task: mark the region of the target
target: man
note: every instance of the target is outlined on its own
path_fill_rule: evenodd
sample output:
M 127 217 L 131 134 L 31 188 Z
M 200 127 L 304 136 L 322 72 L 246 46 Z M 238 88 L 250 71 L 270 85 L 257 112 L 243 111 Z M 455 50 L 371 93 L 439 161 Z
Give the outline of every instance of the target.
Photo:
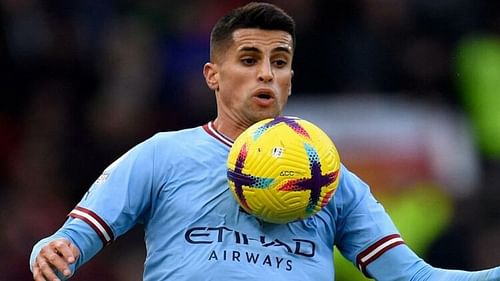
M 263 223 L 241 210 L 227 187 L 225 162 L 233 140 L 248 127 L 259 120 L 280 115 L 291 92 L 292 60 L 295 49 L 295 25 L 293 20 L 280 9 L 270 4 L 252 3 L 231 12 L 216 23 L 211 35 L 211 61 L 205 65 L 203 71 L 208 87 L 215 92 L 217 104 L 217 118 L 204 126 L 173 132 L 159 133 L 132 149 L 108 167 L 71 212 L 64 226 L 54 234 L 35 245 L 30 260 L 34 280 L 57 280 L 56 274 L 63 279 L 71 276 L 78 267 L 92 258 L 98 251 L 138 223 L 144 224 L 147 253 L 144 271 L 144 280 L 264 280 L 332 280 L 334 276 L 332 253 L 334 244 L 366 274 L 380 280 L 500 280 L 500 269 L 472 273 L 434 269 L 419 258 L 407 247 L 383 209 L 371 195 L 367 186 L 343 166 L 339 186 L 331 202 L 316 215 L 305 220 L 286 224 Z

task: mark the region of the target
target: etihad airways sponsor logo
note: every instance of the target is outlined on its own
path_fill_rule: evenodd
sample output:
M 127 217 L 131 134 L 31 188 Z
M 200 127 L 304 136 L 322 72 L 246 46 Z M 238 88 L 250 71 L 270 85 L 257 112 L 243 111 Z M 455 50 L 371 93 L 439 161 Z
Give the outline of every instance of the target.
M 294 268 L 290 256 L 299 256 L 308 258 L 312 258 L 315 254 L 316 246 L 314 242 L 310 240 L 298 238 L 292 238 L 285 241 L 275 238 L 270 238 L 260 234 L 257 238 L 224 226 L 219 227 L 195 227 L 187 229 L 185 233 L 185 240 L 190 244 L 196 245 L 205 244 L 224 243 L 224 249 L 212 250 L 207 254 L 207 260 L 212 261 L 228 261 L 240 263 L 244 262 L 250 264 L 262 265 L 290 271 Z M 243 247 L 235 247 L 239 245 L 249 245 L 261 247 L 263 251 L 258 253 L 249 251 Z M 285 257 L 276 254 L 275 250 L 267 254 L 266 249 L 275 249 L 279 248 L 283 250 L 283 254 L 288 253 Z
M 283 257 L 268 255 L 270 254 L 260 254 L 246 251 L 230 250 L 219 250 L 221 251 L 212 250 L 209 255 L 208 261 L 228 261 L 240 263 L 245 262 L 249 264 L 261 265 L 265 266 L 274 267 L 278 269 L 283 269 L 290 272 L 293 268 L 293 264 L 291 259 L 287 259 Z

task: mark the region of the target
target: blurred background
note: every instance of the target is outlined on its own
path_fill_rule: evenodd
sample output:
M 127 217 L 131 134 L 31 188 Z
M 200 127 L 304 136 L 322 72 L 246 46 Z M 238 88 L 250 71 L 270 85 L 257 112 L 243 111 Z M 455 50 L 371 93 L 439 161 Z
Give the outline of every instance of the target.
M 448 268 L 479 269 L 500 264 L 500 45 L 500 2 L 496 0 L 283 0 L 274 2 L 290 13 L 297 22 L 297 47 L 294 63 L 293 93 L 286 113 L 303 117 L 323 127 L 332 137 L 346 166 L 361 176 L 390 213 L 411 248 L 433 265 Z M 33 244 L 57 229 L 70 211 L 105 167 L 134 145 L 158 131 L 174 130 L 203 124 L 215 117 L 214 95 L 205 85 L 201 68 L 208 59 L 209 32 L 218 17 L 229 9 L 249 2 L 236 0 L 132 1 L 75 0 L 71 1 L 0 0 L 0 220 L 0 280 L 32 280 L 27 261 Z M 92 262 L 84 266 L 72 280 L 141 280 L 144 249 L 141 228 L 136 228 L 100 253 Z M 336 254 L 337 280 L 365 280 L 351 265 Z

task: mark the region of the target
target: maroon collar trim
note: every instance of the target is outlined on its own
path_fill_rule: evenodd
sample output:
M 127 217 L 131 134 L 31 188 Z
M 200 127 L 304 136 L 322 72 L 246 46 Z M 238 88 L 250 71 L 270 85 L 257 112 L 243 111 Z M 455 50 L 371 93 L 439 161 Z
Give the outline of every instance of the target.
M 217 131 L 213 125 L 213 121 L 211 121 L 204 125 L 203 124 L 203 129 L 210 135 L 224 144 L 229 147 L 232 147 L 234 141 L 230 139 L 221 133 Z

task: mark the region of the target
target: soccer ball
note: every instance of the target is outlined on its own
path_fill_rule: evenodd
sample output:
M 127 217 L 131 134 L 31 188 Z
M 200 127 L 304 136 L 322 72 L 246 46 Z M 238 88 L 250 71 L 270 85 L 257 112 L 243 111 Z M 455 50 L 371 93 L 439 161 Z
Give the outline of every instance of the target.
M 276 223 L 286 223 L 307 218 L 319 212 L 330 200 L 334 194 L 339 182 L 340 160 L 336 147 L 326 133 L 311 122 L 295 117 L 278 117 L 260 121 L 245 130 L 235 141 L 229 153 L 227 163 L 227 175 L 229 186 L 236 200 L 245 211 L 267 222 Z

